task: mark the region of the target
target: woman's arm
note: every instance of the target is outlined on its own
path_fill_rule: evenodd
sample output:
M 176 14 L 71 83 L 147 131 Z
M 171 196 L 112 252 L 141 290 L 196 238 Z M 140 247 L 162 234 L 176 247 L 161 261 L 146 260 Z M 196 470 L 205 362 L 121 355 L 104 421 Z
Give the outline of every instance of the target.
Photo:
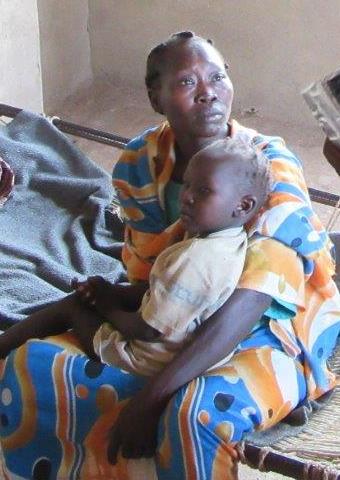
M 247 336 L 253 327 L 260 319 L 271 303 L 271 297 L 265 294 L 246 289 L 237 289 L 223 306 L 208 319 L 198 330 L 193 340 L 185 349 L 181 351 L 169 365 L 165 367 L 159 375 L 150 381 L 149 388 L 153 399 L 161 404 L 166 401 L 182 386 L 206 371 L 213 365 L 224 358 L 237 347 L 240 342 Z
M 204 372 L 213 365 L 225 357 L 243 340 L 271 303 L 271 296 L 248 289 L 237 289 L 223 306 L 207 321 L 199 328 L 194 338 L 161 372 L 151 379 L 148 383 L 127 405 L 121 412 L 112 430 L 108 451 L 108 458 L 111 463 L 116 463 L 119 449 L 124 457 L 135 458 L 154 455 L 156 446 L 157 430 L 159 419 L 169 400 L 178 389 Z

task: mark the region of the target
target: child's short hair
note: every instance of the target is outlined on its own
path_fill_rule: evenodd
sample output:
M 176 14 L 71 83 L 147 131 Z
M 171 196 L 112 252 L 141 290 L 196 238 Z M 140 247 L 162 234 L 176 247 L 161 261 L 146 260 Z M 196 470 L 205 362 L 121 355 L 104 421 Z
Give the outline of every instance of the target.
M 148 90 L 151 90 L 158 87 L 161 74 L 162 67 L 164 64 L 164 58 L 166 53 L 173 47 L 181 43 L 192 39 L 206 42 L 211 45 L 213 45 L 212 40 L 203 38 L 190 31 L 181 31 L 170 35 L 168 39 L 152 48 L 147 58 L 145 81 L 146 86 Z M 224 63 L 226 70 L 228 69 L 228 65 Z M 220 54 L 223 61 L 224 62 L 222 55 Z
M 203 149 L 207 152 L 211 150 L 212 152 L 217 150 L 227 157 L 233 156 L 237 157 L 242 174 L 235 179 L 237 183 L 239 180 L 240 193 L 245 194 L 256 192 L 260 205 L 264 204 L 272 188 L 272 179 L 269 160 L 260 149 L 256 148 L 251 138 L 243 133 L 239 133 L 233 137 L 228 137 L 225 139 L 217 140 Z

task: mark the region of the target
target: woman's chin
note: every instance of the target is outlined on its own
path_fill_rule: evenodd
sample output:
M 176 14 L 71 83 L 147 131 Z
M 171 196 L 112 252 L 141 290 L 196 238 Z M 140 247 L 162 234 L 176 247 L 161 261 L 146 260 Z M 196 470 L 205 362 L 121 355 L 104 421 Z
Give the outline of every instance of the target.
M 226 122 L 221 123 L 217 122 L 215 123 L 213 122 L 207 123 L 203 125 L 198 125 L 195 133 L 196 133 L 197 137 L 213 138 L 221 138 L 227 136 L 228 132 L 228 126 Z

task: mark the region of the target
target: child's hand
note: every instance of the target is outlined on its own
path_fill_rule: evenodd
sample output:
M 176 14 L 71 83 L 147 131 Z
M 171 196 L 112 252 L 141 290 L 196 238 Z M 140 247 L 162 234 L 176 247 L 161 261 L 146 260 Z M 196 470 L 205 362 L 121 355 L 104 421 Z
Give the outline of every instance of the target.
M 71 285 L 82 302 L 89 306 L 96 306 L 97 298 L 98 287 L 99 287 L 106 282 L 102 277 L 98 276 L 89 277 L 86 281 L 80 282 L 76 278 L 72 280 Z
M 110 314 L 114 309 L 121 308 L 120 301 L 120 291 L 116 284 L 111 283 L 100 276 L 92 276 L 82 283 L 77 280 L 73 280 L 71 285 L 75 290 L 81 301 L 87 305 L 93 308 L 105 318 L 109 318 Z

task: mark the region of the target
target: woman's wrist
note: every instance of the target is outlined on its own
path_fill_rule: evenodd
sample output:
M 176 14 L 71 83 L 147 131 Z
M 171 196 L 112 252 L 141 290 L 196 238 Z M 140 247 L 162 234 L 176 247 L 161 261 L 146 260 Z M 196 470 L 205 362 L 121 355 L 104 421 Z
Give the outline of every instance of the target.
M 168 381 L 167 383 L 167 377 L 162 374 L 154 377 L 150 379 L 149 383 L 145 386 L 141 392 L 143 396 L 147 399 L 147 403 L 149 407 L 153 411 L 157 414 L 161 415 L 163 411 L 166 407 L 168 403 L 171 398 L 175 393 L 178 389 L 172 390 Z

